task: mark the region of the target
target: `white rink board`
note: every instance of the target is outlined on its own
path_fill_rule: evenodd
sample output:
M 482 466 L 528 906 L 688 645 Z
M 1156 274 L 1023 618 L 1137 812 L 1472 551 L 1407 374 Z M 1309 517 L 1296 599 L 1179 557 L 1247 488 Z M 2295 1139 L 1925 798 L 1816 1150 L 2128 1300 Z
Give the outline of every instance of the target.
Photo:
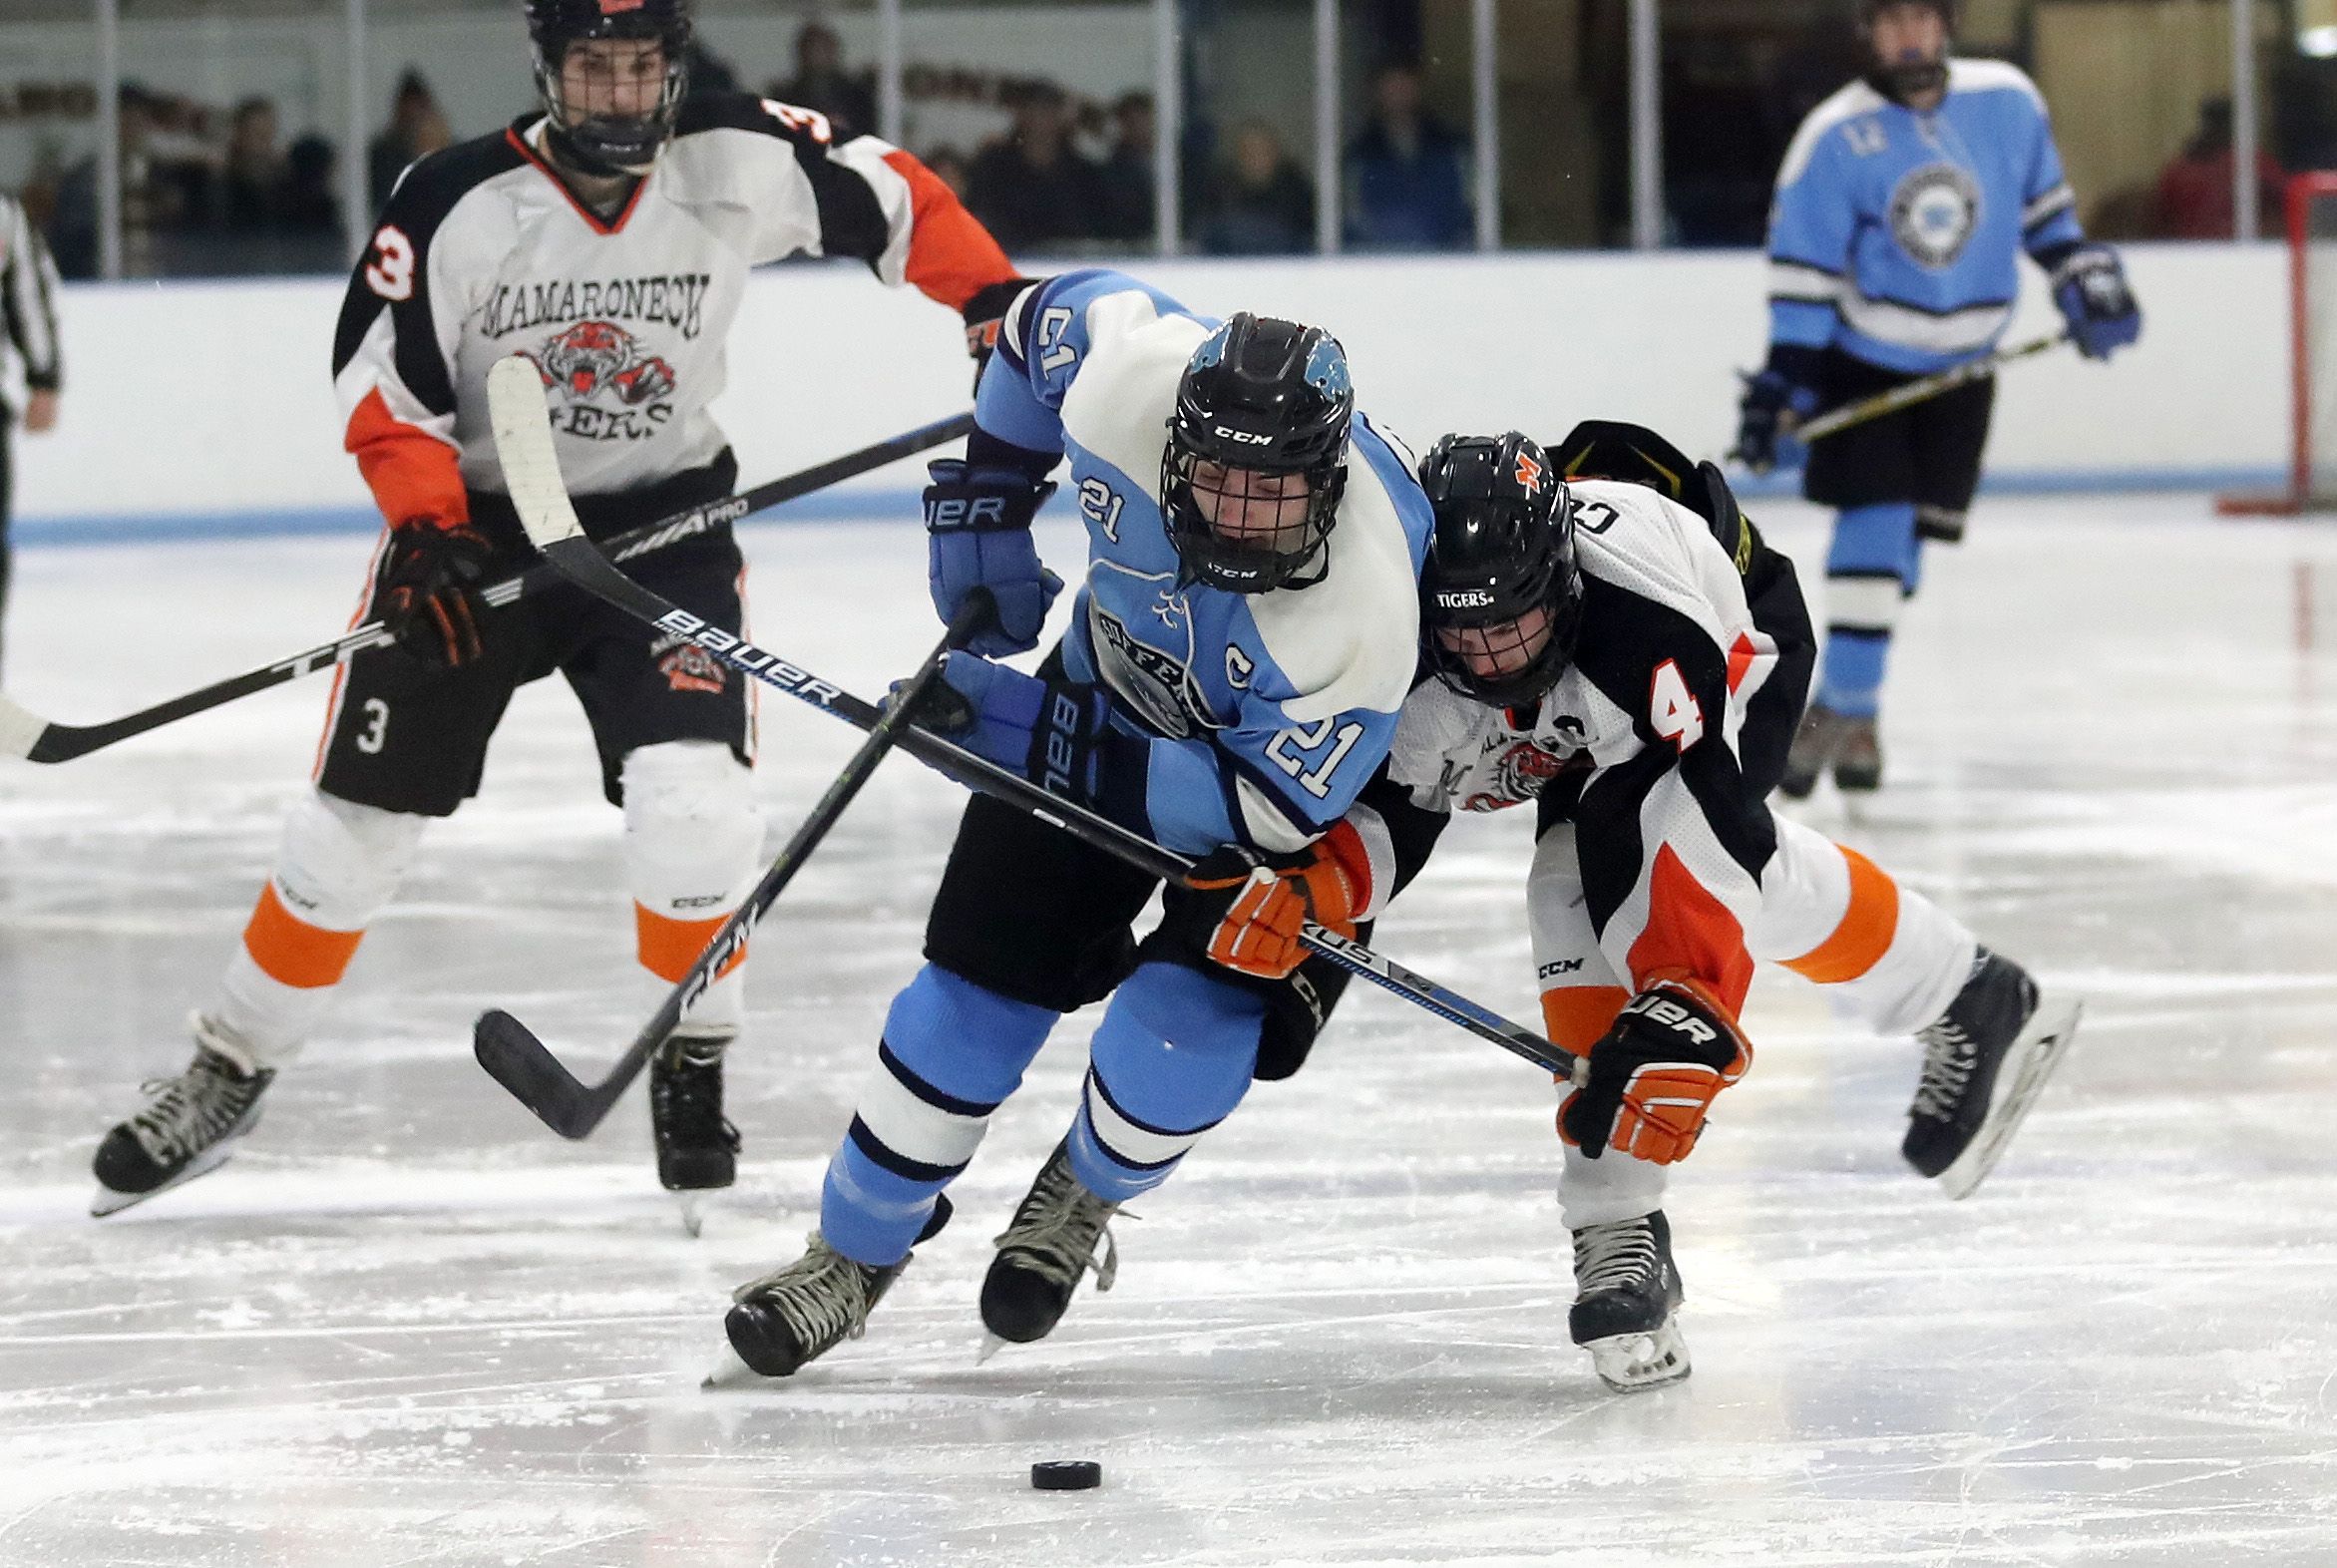
M 1583 416 L 1634 420 L 1664 431 L 1693 455 L 1717 457 L 1733 440 L 1739 369 L 1757 365 L 1765 343 L 1764 264 L 1752 253 L 1583 253 L 1450 258 L 1128 263 L 1200 310 L 1281 312 L 1328 324 L 1351 349 L 1362 407 L 1421 449 L 1447 428 L 1520 428 L 1552 440 Z M 19 511 L 36 519 L 363 509 L 369 504 L 342 437 L 327 370 L 339 281 L 272 282 L 93 285 L 67 289 L 62 312 L 70 389 L 56 434 L 20 443 Z M 1992 473 L 2103 476 L 2145 485 L 2192 474 L 2271 473 L 2287 461 L 2285 254 L 2277 245 L 2131 246 L 2130 263 L 2148 321 L 2142 345 L 2103 367 L 2065 352 L 2007 375 L 1990 452 Z M 728 392 L 717 405 L 750 481 L 786 472 L 949 413 L 967 402 L 969 373 L 955 315 L 909 290 L 884 290 L 856 263 L 788 266 L 756 274 L 733 341 Z M 2037 269 L 2024 266 L 2028 293 L 2016 337 L 2058 326 Z M 906 466 L 873 482 L 898 487 L 917 481 Z
M 0 775 L 0 1564 L 341 1565 L 2024 1565 L 2320 1568 L 2337 1559 L 2337 1188 L 2321 1119 L 2337 1085 L 2337 538 L 2309 529 L 2211 524 L 2197 498 L 1987 504 L 1908 615 L 1889 722 L 1891 786 L 1863 827 L 1812 814 L 2090 1003 L 2074 1055 L 1988 1187 L 1951 1206 L 1896 1160 L 1913 1050 L 1844 1029 L 1800 981 L 1764 972 L 1748 1014 L 1759 1052 L 1671 1199 L 1697 1372 L 1669 1391 L 1611 1396 L 1564 1338 L 1568 1264 L 1552 1198 L 1551 1089 L 1532 1069 L 1375 993 L 1358 995 L 1305 1074 L 1258 1092 L 1122 1230 L 1118 1288 L 1081 1296 L 1054 1339 L 974 1369 L 976 1287 L 992 1236 L 1071 1112 L 1088 1018 L 1066 1023 L 957 1192 L 963 1209 L 854 1343 L 785 1385 L 702 1394 L 729 1288 L 796 1252 L 892 991 L 908 978 L 958 795 L 905 760 L 890 763 L 763 929 L 731 1102 L 747 1141 L 742 1187 L 693 1244 L 655 1187 L 637 1094 L 594 1141 L 564 1145 L 530 1120 L 468 1059 L 468 1019 L 489 1003 L 514 1007 L 583 1066 L 606 1061 L 648 1008 L 623 986 L 630 927 L 581 722 L 556 682 L 522 693 L 474 805 L 427 839 L 406 895 L 360 954 L 341 1007 L 226 1170 L 101 1226 L 81 1216 L 94 1140 L 147 1075 L 184 1062 L 182 1020 L 225 959 L 307 762 L 324 683 L 278 690 L 65 767 Z M 10 691 L 44 713 L 91 721 L 301 644 L 344 617 L 364 549 L 348 539 L 29 553 L 10 621 Z M 761 638 L 865 693 L 909 667 L 933 635 L 915 530 L 880 523 L 750 533 Z M 1520 901 L 1524 821 L 1467 823 L 1380 930 L 1386 951 L 1523 1017 L 1532 1005 Z M 759 782 L 777 841 L 852 747 L 847 728 L 774 697 Z M 1029 1463 L 1096 1457 L 1107 1483 L 1084 1495 L 1030 1492 Z M 1822 539 L 1808 512 L 1761 510 L 1806 566 Z

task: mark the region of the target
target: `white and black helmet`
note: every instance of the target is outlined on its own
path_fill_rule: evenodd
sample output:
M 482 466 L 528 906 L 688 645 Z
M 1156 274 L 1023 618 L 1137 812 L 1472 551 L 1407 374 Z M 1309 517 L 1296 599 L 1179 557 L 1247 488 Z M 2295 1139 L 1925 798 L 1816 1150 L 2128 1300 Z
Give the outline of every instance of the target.
M 523 0 L 535 56 L 535 75 L 549 119 L 549 135 L 563 158 L 593 174 L 644 174 L 671 133 L 687 84 L 687 54 L 694 31 L 687 0 Z M 664 86 L 655 107 L 644 116 L 572 116 L 562 88 L 564 62 L 571 44 L 601 39 L 655 41 L 662 45 L 665 61 Z

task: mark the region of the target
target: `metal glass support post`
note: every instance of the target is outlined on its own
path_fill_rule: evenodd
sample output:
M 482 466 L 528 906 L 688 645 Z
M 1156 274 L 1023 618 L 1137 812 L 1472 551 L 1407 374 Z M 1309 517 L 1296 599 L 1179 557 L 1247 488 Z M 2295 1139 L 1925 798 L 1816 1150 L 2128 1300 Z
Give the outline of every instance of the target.
M 1630 23 L 1631 207 L 1633 246 L 1640 249 L 1659 249 L 1664 241 L 1663 161 L 1661 122 L 1661 51 L 1658 0 L 1631 0 Z
M 2233 208 L 2236 239 L 2251 240 L 2258 238 L 2260 219 L 2256 170 L 2258 155 L 2258 100 L 2255 51 L 2255 0 L 2232 0 Z
M 1182 245 L 1179 231 L 1182 146 L 1184 119 L 1181 42 L 1178 9 L 1181 0 L 1153 0 L 1155 145 L 1153 151 L 1155 249 L 1163 258 L 1177 254 Z
M 901 147 L 905 131 L 905 122 L 902 0 L 877 0 L 878 39 L 877 91 L 878 136 L 896 147 Z
M 99 60 L 97 182 L 99 272 L 107 280 L 118 280 L 123 276 L 122 176 L 119 112 L 121 73 L 118 0 L 94 0 Z
M 1475 178 L 1475 230 L 1477 247 L 1485 252 L 1500 248 L 1500 160 L 1496 0 L 1472 0 L 1472 93 Z
M 1315 162 L 1318 213 L 1316 242 L 1319 253 L 1331 254 L 1340 248 L 1342 193 L 1340 129 L 1341 115 L 1339 57 L 1339 0 L 1314 0 Z
M 346 0 L 347 107 L 339 183 L 345 243 L 351 265 L 368 247 L 373 213 L 369 186 L 370 163 L 367 132 L 370 91 L 366 46 L 368 29 L 367 0 Z

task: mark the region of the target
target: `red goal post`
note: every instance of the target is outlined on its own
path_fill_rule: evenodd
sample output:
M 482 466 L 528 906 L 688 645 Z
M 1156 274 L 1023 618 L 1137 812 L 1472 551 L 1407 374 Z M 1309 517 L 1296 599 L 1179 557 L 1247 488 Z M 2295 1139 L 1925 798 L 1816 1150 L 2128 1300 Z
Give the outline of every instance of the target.
M 2216 510 L 2227 516 L 2291 516 L 2311 511 L 2337 510 L 2337 172 L 2315 172 L 2294 176 L 2285 184 L 2285 226 L 2290 255 L 2290 471 L 2284 492 L 2219 497 Z

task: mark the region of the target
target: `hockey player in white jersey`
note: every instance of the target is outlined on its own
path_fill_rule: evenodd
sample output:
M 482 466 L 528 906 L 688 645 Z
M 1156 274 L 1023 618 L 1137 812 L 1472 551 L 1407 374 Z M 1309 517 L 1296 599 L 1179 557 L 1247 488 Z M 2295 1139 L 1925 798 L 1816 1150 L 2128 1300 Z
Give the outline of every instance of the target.
M 762 832 L 751 794 L 752 716 L 745 684 L 692 646 L 649 642 L 630 621 L 573 589 L 555 588 L 491 611 L 478 590 L 523 566 L 528 550 L 498 470 L 483 386 L 490 366 L 517 351 L 533 357 L 550 389 L 560 461 L 587 531 L 600 538 L 732 493 L 737 466 L 707 407 L 724 385 L 726 340 L 752 266 L 797 254 L 848 257 L 961 311 L 970 334 L 994 321 L 1013 291 L 1007 258 L 934 175 L 905 154 L 788 105 L 720 94 L 683 100 L 691 23 L 683 0 L 527 0 L 542 107 L 500 132 L 425 158 L 401 177 L 348 288 L 332 354 L 347 443 L 387 522 L 358 618 L 381 617 L 400 645 L 359 656 L 337 675 L 313 788 L 292 811 L 275 868 L 217 992 L 195 1017 L 195 1061 L 104 1140 L 94 1160 L 102 1214 L 210 1168 L 254 1122 L 264 1090 L 314 1026 L 431 818 L 449 815 L 477 790 L 486 747 L 516 686 L 559 671 L 575 690 L 593 729 L 606 798 L 620 807 L 640 966 L 660 986 L 682 977 L 753 878 Z M 651 1098 L 661 1180 L 683 1192 L 729 1185 L 738 1139 L 722 1113 L 720 1055 L 744 1015 L 736 973 L 717 981 L 652 1065 Z M 744 564 L 727 526 L 639 559 L 641 580 L 713 624 L 739 629 Z
M 1265 978 L 1294 961 L 1303 920 L 1339 926 L 1370 918 L 1416 871 L 1454 810 L 1489 811 L 1532 802 L 1539 819 L 1526 903 L 1549 1037 L 1590 1060 L 1590 1077 L 1561 1106 L 1563 1219 L 1573 1233 L 1577 1291 L 1569 1328 L 1614 1387 L 1642 1387 L 1687 1375 L 1690 1360 L 1673 1315 L 1683 1297 L 1663 1207 L 1666 1168 L 1695 1147 L 1711 1103 L 1753 1059 L 1738 1017 L 1757 959 L 1776 961 L 1843 997 L 1880 1032 L 1916 1034 L 1924 1048 L 1903 1154 L 1959 1197 L 1984 1175 L 2069 1038 L 2076 1007 L 2044 997 L 2026 973 L 1861 856 L 1767 810 L 1807 681 L 1811 635 L 1789 561 L 1766 548 L 1712 464 L 1696 466 L 1644 429 L 1600 423 L 1581 426 L 1553 458 L 1521 435 L 1445 437 L 1421 466 L 1437 525 L 1422 580 L 1423 665 L 1384 768 L 1310 864 L 1269 864 L 1221 885 L 1213 958 Z M 1385 853 L 1344 858 L 1328 850 L 1345 836 Z
M 2138 339 L 2142 317 L 2115 250 L 2086 240 L 2039 90 L 2015 65 L 1948 57 L 1954 0 L 1861 0 L 1862 32 L 1871 56 L 1869 73 L 1813 109 L 1791 143 L 1778 176 L 1769 231 L 1769 356 L 1744 394 L 1737 454 L 1758 472 L 1781 460 L 1794 422 L 1992 353 L 2013 317 L 2024 251 L 2049 274 L 2054 298 L 2083 354 L 2099 359 Z M 1802 480 L 1806 497 L 1838 511 L 1827 561 L 1827 638 L 1821 679 L 1781 784 L 1788 796 L 1805 796 L 1828 768 L 1844 791 L 1874 790 L 1883 772 L 1877 720 L 1893 626 L 1920 583 L 1923 543 L 1960 541 L 1978 481 L 1996 385 L 1985 378 L 1811 443 Z
M 1003 612 L 992 654 L 1034 647 L 1054 585 L 1032 549 L 1028 521 L 1066 456 L 1089 554 L 1068 631 L 1034 676 L 972 654 L 949 658 L 943 725 L 979 752 L 1185 855 L 1299 853 L 1342 818 L 1384 755 L 1413 672 L 1417 569 L 1430 517 L 1407 463 L 1355 408 L 1344 352 L 1322 329 L 1242 313 L 1220 324 L 1112 271 L 1059 276 L 1017 297 L 983 377 L 965 462 L 937 462 L 927 496 L 935 604 L 947 619 L 976 587 L 992 591 Z M 1056 829 L 978 794 L 970 802 L 928 925 L 925 967 L 891 1005 L 874 1069 L 825 1180 L 819 1226 L 804 1257 L 741 1289 L 725 1323 L 732 1347 L 756 1372 L 783 1376 L 861 1330 L 871 1308 L 948 1213 L 945 1195 L 1061 1014 L 1109 994 L 1073 1123 L 1001 1235 L 979 1297 L 982 1322 L 1000 1341 L 1030 1342 L 1051 1332 L 1088 1270 L 1107 1288 L 1117 1267 L 1106 1225 L 1120 1204 L 1166 1180 L 1189 1149 L 1240 1102 L 1251 1079 L 1294 1069 L 1336 984 L 1310 968 L 1262 980 L 1211 964 L 1184 890 L 1170 889 L 1163 923 L 1139 946 L 1130 932 L 1159 883 Z

